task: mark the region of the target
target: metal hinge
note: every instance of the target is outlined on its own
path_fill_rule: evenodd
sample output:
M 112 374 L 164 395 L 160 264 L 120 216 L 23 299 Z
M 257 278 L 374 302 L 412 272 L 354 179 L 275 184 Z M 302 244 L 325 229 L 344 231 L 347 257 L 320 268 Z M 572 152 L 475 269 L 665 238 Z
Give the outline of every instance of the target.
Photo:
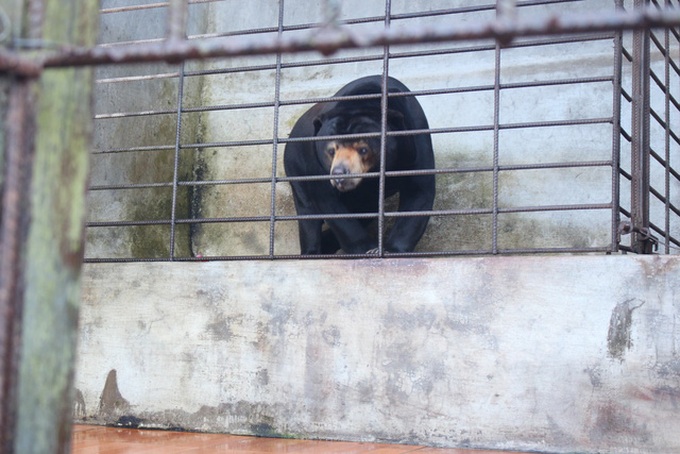
M 629 221 L 620 221 L 618 230 L 619 236 L 635 233 L 637 236 L 638 243 L 642 243 L 642 248 L 636 248 L 633 244 L 633 249 L 637 252 L 651 252 L 650 248 L 653 248 L 654 253 L 658 251 L 659 241 L 655 236 L 651 234 L 649 228 L 642 228 L 636 227 Z

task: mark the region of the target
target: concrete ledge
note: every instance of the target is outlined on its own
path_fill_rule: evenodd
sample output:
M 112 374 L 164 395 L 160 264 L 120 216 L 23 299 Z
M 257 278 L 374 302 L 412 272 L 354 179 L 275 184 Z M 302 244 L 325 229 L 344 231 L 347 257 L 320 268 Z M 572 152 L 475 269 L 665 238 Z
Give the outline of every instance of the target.
M 603 256 L 534 256 L 445 259 L 103 264 L 87 265 L 84 272 L 77 386 L 76 419 L 81 422 L 111 423 L 270 436 L 411 442 L 445 446 L 571 452 L 667 453 L 680 451 L 680 360 L 677 355 L 680 342 L 680 257 Z

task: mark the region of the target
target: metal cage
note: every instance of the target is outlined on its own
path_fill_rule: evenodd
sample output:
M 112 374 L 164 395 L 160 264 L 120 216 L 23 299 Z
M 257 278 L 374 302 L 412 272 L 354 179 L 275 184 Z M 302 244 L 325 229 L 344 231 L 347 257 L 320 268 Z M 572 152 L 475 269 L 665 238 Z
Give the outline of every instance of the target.
M 420 84 L 412 94 L 430 105 L 449 103 L 458 96 L 484 100 L 471 121 L 437 118 L 428 132 L 442 141 L 458 138 L 485 143 L 484 158 L 437 156 L 437 186 L 485 193 L 481 196 L 440 197 L 431 212 L 408 214 L 432 217 L 428 233 L 436 237 L 411 254 L 388 254 L 383 250 L 382 236 L 398 213 L 385 202 L 371 217 L 376 220 L 381 256 L 437 256 L 560 252 L 577 253 L 674 253 L 680 246 L 680 213 L 678 206 L 680 141 L 677 134 L 680 31 L 677 25 L 652 29 L 653 21 L 677 19 L 677 1 L 607 2 L 608 10 L 594 12 L 592 2 L 569 0 L 529 0 L 514 2 L 456 2 L 456 6 L 438 9 L 396 6 L 385 0 L 382 15 L 357 13 L 343 18 L 336 2 L 326 2 L 324 17 L 287 17 L 289 2 L 279 0 L 268 16 L 275 22 L 252 28 L 233 27 L 212 33 L 198 27 L 185 39 L 184 22 L 201 8 L 220 8 L 220 1 L 194 1 L 171 10 L 169 2 L 121 6 L 103 1 L 104 42 L 90 52 L 70 54 L 61 64 L 86 62 L 117 63 L 99 70 L 96 129 L 86 261 L 204 260 L 299 258 L 281 230 L 291 231 L 298 218 L 285 191 L 291 178 L 282 173 L 281 148 L 292 139 L 287 136 L 293 113 L 329 98 L 335 90 L 306 94 L 281 86 L 311 70 L 367 65 L 386 77 L 397 66 L 422 64 L 424 68 L 435 59 L 486 58 L 489 77 L 452 83 Z M 517 70 L 511 64 L 539 53 L 563 66 L 563 52 L 605 48 L 611 59 L 605 70 L 575 69 L 568 77 L 536 78 L 505 76 Z M 593 147 L 594 153 L 577 152 L 537 158 L 531 150 L 519 158 L 509 149 L 536 141 L 544 148 L 552 139 L 565 142 L 588 128 L 590 137 L 607 138 Z M 236 117 L 245 124 L 267 120 L 266 132 L 252 139 L 227 133 L 217 138 L 188 132 L 211 115 Z M 573 115 L 556 110 L 545 118 L 517 115 L 507 105 L 533 98 L 537 111 L 546 112 L 565 94 L 585 105 L 593 92 L 610 100 Z M 210 64 L 151 64 L 123 72 L 118 63 L 219 55 L 212 43 L 227 38 L 231 55 L 273 53 L 266 59 L 210 60 Z M 245 176 L 248 171 L 217 175 L 202 155 L 221 152 L 226 160 L 262 152 L 268 171 Z M 127 23 L 146 20 L 169 11 L 167 35 L 129 38 L 114 29 L 119 16 Z M 234 97 L 212 102 L 186 93 L 204 90 L 207 77 L 235 81 Z M 273 85 L 267 95 L 244 101 L 238 92 L 250 92 L 249 82 L 266 72 Z M 225 245 L 221 250 L 204 244 L 230 235 L 232 230 L 260 246 L 254 249 Z M 135 94 L 142 84 L 162 84 L 154 105 L 141 105 Z M 146 136 L 137 141 L 126 132 L 138 128 L 163 129 L 165 141 L 150 143 Z M 238 194 L 245 187 L 258 187 L 265 201 L 248 211 L 250 193 Z M 206 209 L 205 198 L 222 196 L 237 208 Z M 128 176 L 139 172 L 140 179 L 111 177 L 110 168 L 123 164 Z M 340 48 L 365 46 L 369 50 L 332 54 Z M 328 56 L 285 53 L 318 49 Z M 510 192 L 553 194 L 513 198 Z M 135 210 L 111 210 L 112 204 L 130 204 Z M 578 175 L 588 174 L 590 182 L 579 188 Z M 110 143 L 110 129 L 125 140 Z M 544 181 L 535 188 L 531 182 L 538 176 Z M 388 173 L 375 178 L 391 178 L 399 175 Z M 149 246 L 128 247 L 136 241 Z M 155 172 L 138 171 L 156 166 Z

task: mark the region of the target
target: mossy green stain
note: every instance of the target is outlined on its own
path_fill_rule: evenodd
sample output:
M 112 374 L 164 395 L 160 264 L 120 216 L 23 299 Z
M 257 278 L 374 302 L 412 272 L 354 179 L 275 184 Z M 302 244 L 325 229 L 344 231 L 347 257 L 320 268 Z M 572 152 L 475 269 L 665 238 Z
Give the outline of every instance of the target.
M 271 438 L 294 439 L 298 439 L 302 438 L 302 436 L 290 433 L 283 432 L 279 432 L 271 425 L 267 423 L 260 423 L 256 424 L 252 424 L 250 428 L 251 433 L 256 436 L 263 437 Z
M 129 166 L 129 183 L 172 182 L 174 177 L 175 157 L 175 150 L 160 151 L 137 154 Z M 127 204 L 127 219 L 134 221 L 159 220 L 172 220 L 172 187 L 139 191 L 135 194 L 134 199 Z M 129 241 L 132 258 L 158 258 L 169 257 L 170 252 L 171 229 L 169 224 L 159 225 L 130 227 Z M 177 116 L 167 116 L 150 129 L 144 143 L 154 144 L 175 143 L 177 132 Z M 177 180 L 184 181 L 192 179 L 196 162 L 195 151 L 183 149 L 179 151 L 178 171 Z M 175 225 L 175 256 L 190 256 L 190 227 L 183 225 Z M 191 205 L 193 196 L 190 189 L 179 187 L 177 193 L 175 212 L 176 219 L 191 217 Z M 182 121 L 182 136 L 195 137 L 200 131 L 199 116 L 183 116 Z M 175 89 L 166 83 L 159 92 L 166 94 Z
M 92 68 L 72 69 L 46 70 L 35 83 L 35 147 L 30 198 L 30 222 L 25 250 L 22 334 L 20 352 L 17 423 L 13 449 L 18 453 L 67 452 L 70 440 L 70 418 L 74 392 L 72 387 L 79 300 L 80 268 L 83 240 L 84 207 L 92 124 L 91 100 Z M 97 24 L 98 2 L 94 0 L 46 2 L 42 37 L 48 41 L 88 46 L 94 44 Z

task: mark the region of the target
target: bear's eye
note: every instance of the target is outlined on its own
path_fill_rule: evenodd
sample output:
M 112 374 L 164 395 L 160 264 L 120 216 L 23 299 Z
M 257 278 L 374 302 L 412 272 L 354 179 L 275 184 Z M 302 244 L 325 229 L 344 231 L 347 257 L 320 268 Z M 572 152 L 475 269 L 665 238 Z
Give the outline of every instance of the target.
M 368 149 L 367 147 L 362 147 L 358 149 L 358 154 L 362 156 L 367 154 L 369 150 Z
M 334 156 L 335 152 L 335 148 L 329 148 L 328 147 L 327 152 L 330 156 Z

